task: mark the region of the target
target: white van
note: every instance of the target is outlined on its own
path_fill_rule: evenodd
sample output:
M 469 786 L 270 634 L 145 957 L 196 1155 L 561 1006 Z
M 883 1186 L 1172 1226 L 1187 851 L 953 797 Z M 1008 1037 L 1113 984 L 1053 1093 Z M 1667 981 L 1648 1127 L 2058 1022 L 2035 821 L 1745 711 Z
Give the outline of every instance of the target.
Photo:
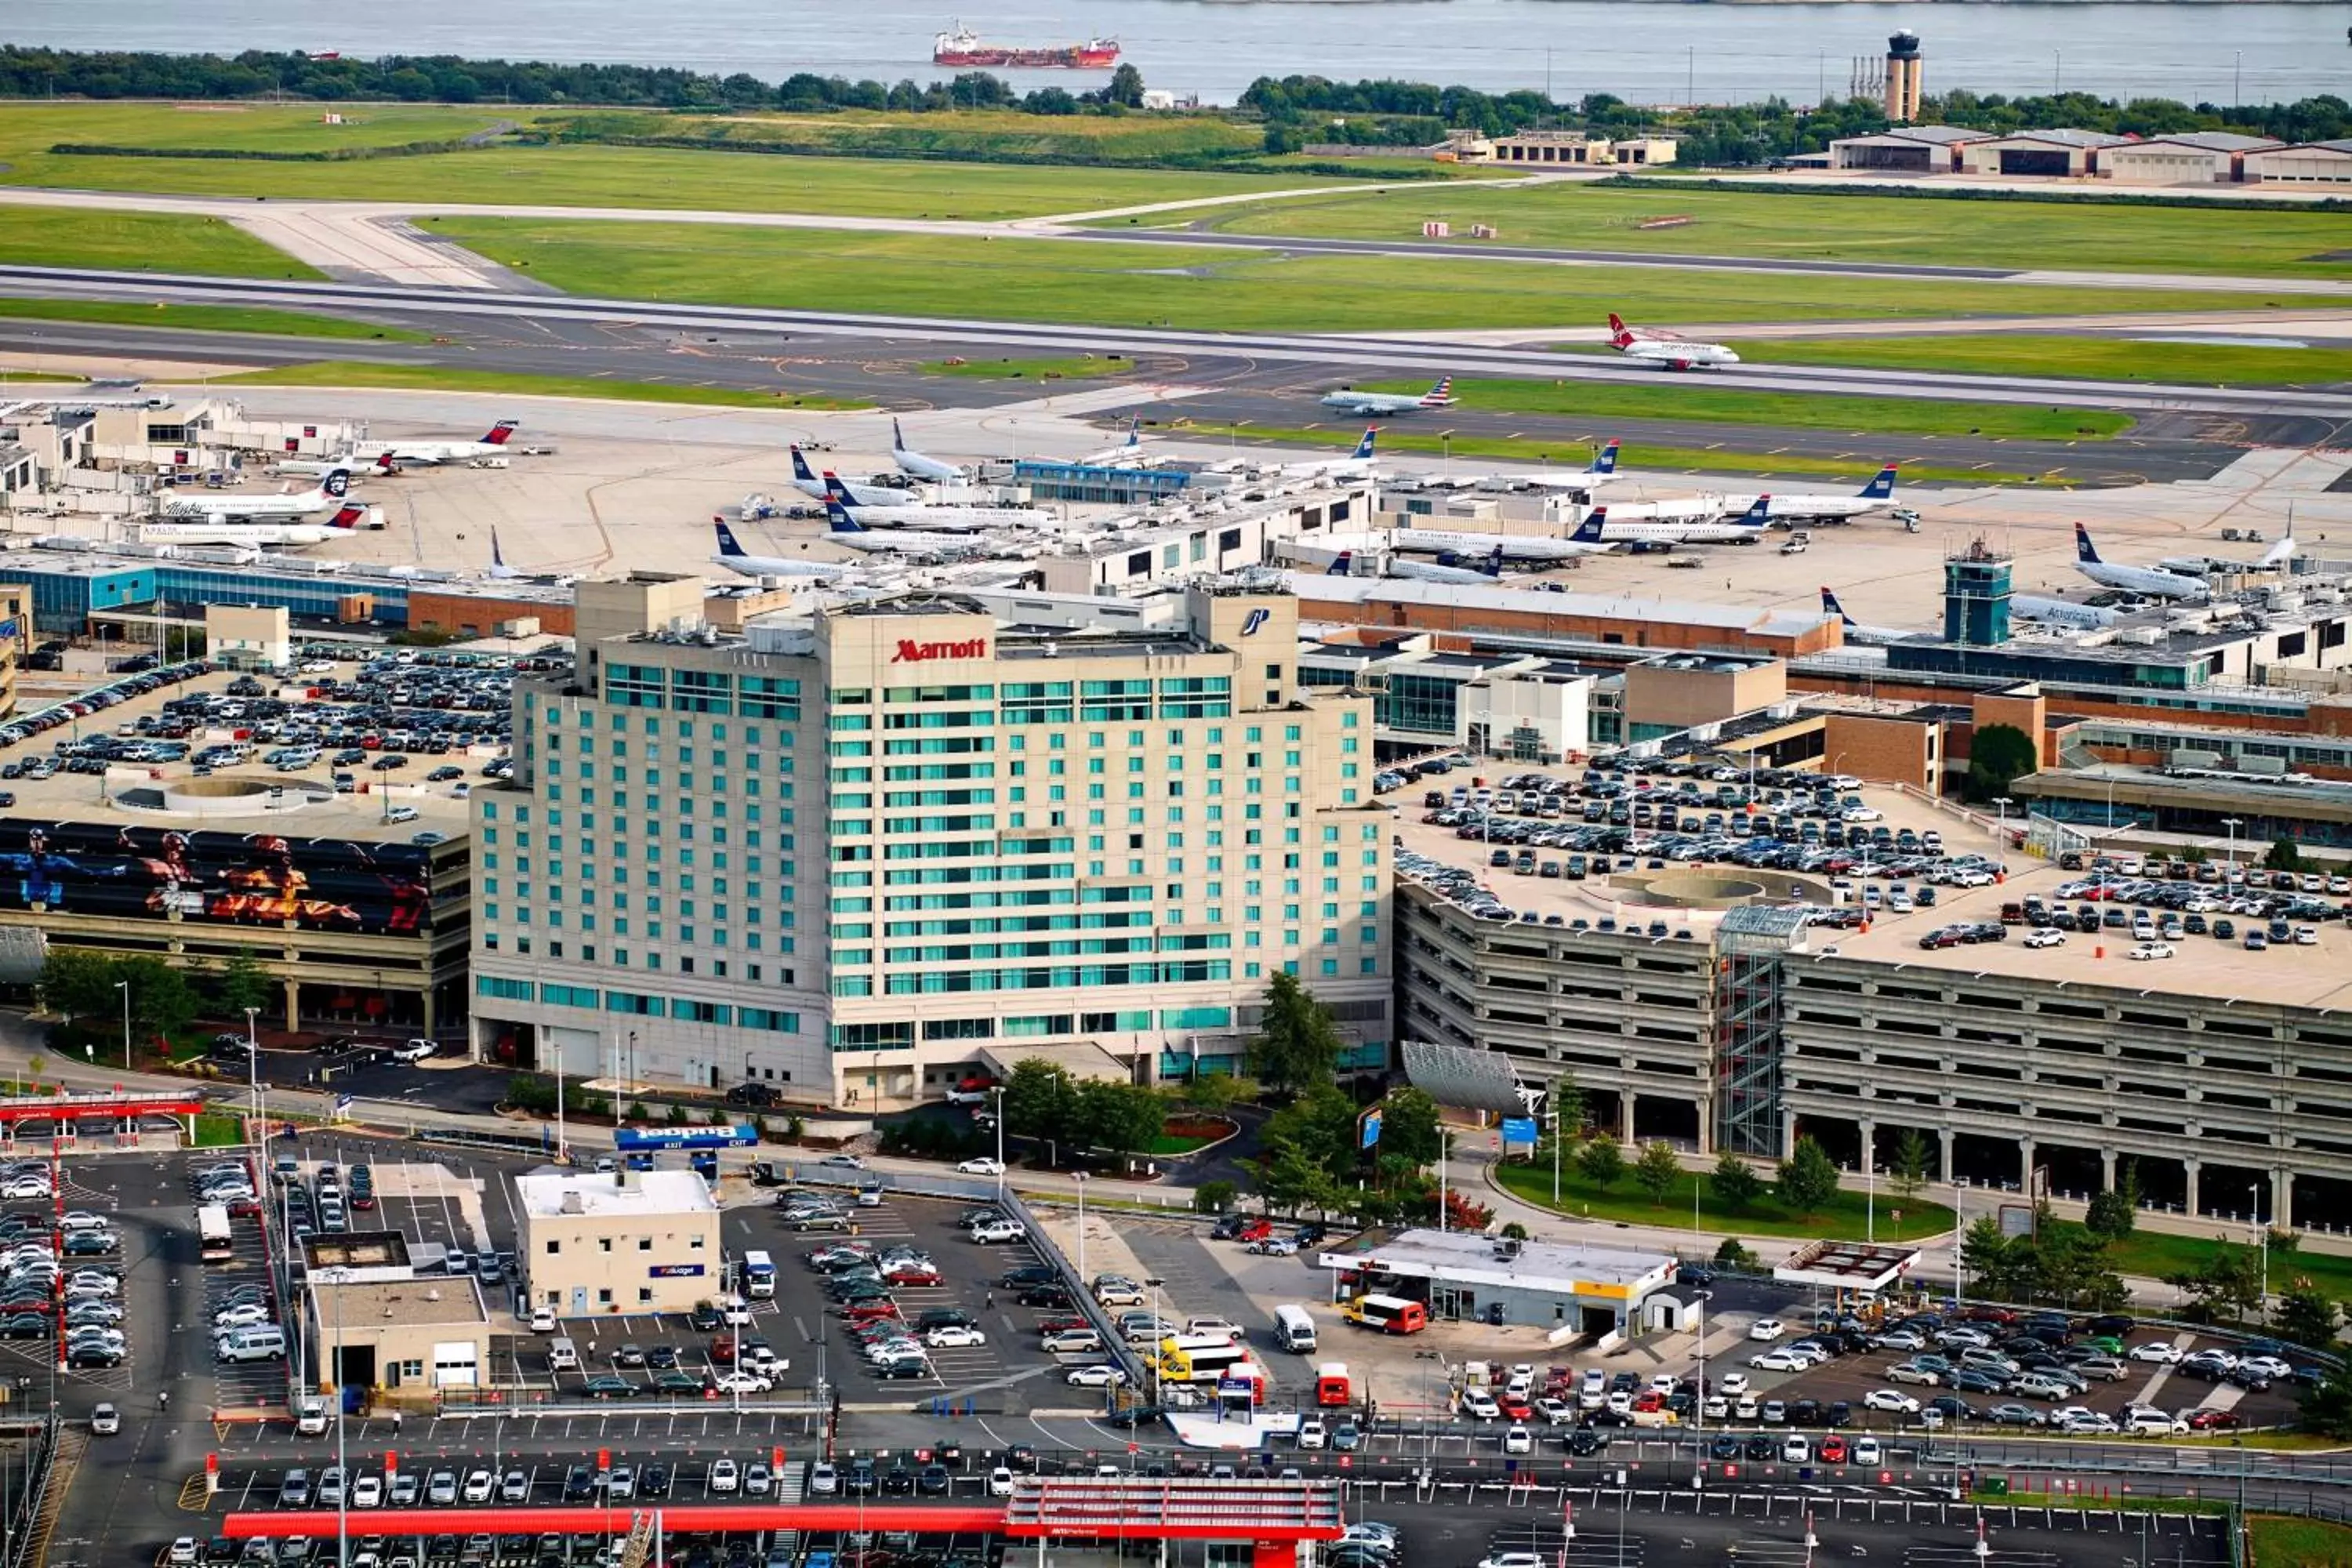
M 239 1363 L 284 1358 L 289 1344 L 282 1328 L 276 1325 L 254 1325 L 226 1331 L 215 1336 L 216 1359 L 222 1362 Z
M 568 1337 L 559 1337 L 551 1342 L 549 1351 L 549 1365 L 551 1372 L 578 1371 L 582 1365 L 576 1344 Z
M 1313 1353 L 1318 1348 L 1317 1324 L 1302 1306 L 1285 1304 L 1276 1307 L 1274 1313 L 1275 1338 L 1282 1349 L 1297 1353 Z

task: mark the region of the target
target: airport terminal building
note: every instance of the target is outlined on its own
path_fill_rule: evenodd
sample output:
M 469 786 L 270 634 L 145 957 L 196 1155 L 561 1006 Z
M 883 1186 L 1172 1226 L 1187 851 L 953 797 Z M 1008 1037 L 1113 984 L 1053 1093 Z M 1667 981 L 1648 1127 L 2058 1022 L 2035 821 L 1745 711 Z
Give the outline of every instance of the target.
M 1009 1046 L 1053 1047 L 1146 1082 L 1234 1063 L 1273 973 L 1295 972 L 1335 1014 L 1353 1068 L 1384 1067 L 1391 1036 L 1389 813 L 1373 798 L 1373 708 L 1368 696 L 1300 686 L 1297 601 L 1277 592 L 1190 588 L 1181 616 L 1152 627 L 1026 624 L 956 594 L 911 595 L 757 619 L 734 635 L 704 625 L 698 580 L 645 575 L 578 586 L 578 658 L 571 674 L 517 684 L 513 784 L 473 796 L 478 880 L 472 1018 L 476 1055 L 576 1072 L 718 1086 L 756 1080 L 784 1096 L 873 1110 L 936 1096 Z

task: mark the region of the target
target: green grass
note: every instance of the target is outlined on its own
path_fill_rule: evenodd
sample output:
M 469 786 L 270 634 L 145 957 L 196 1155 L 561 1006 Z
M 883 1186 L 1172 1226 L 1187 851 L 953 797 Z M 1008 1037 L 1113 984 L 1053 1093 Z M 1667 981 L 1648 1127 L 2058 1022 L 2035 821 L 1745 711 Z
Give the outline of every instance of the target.
M 1143 1152 L 1160 1156 L 1171 1156 L 1191 1153 L 1213 1142 L 1225 1134 L 1214 1136 L 1181 1136 L 1163 1133 L 1153 1140 Z
M 2277 1515 L 2250 1514 L 2247 1519 L 2251 1568 L 2340 1568 L 2352 1563 L 2352 1526 L 2316 1520 Z
M 1213 114 L 1104 117 L 1033 115 L 1012 110 L 966 110 L 947 113 L 861 110 L 830 114 L 760 111 L 724 116 L 650 116 L 639 110 L 541 116 L 541 122 L 571 135 L 589 137 L 661 135 L 705 139 L 716 146 L 761 143 L 823 147 L 848 155 L 1050 159 L 1088 163 L 1245 157 L 1260 163 L 1261 131 Z
M 424 226 L 561 289 L 624 298 L 961 317 L 983 307 L 991 319 L 1205 330 L 1320 331 L 1555 326 L 1622 309 L 1651 321 L 1783 321 L 2114 310 L 2117 296 L 2104 289 L 1850 279 L 1830 288 L 1805 275 L 1463 263 L 1438 268 L 1410 258 L 1041 240 L 474 217 L 425 218 Z M 2135 309 L 2177 310 L 2244 306 L 2244 299 L 2155 289 L 2130 297 Z
M 1975 436 L 1988 438 L 2052 440 L 2104 439 L 2129 428 L 2134 420 L 2126 413 L 1919 399 L 1775 393 L 1648 384 L 1620 386 L 1580 380 L 1456 379 L 1453 389 L 1462 407 L 1570 417 L 1675 419 L 1785 428 L 1843 430 L 1861 436 Z M 1372 391 L 1419 392 L 1424 385 L 1399 381 L 1361 384 Z
M 1248 175 L 1076 166 L 1034 166 L 581 145 L 508 145 L 351 163 L 285 163 L 64 155 L 47 151 L 58 143 L 290 151 L 338 145 L 382 146 L 463 136 L 509 118 L 529 128 L 548 116 L 542 110 L 352 108 L 353 125 L 323 127 L 319 105 L 186 109 L 169 105 L 16 105 L 0 106 L 0 184 L 193 195 L 661 208 L 994 219 L 1290 188 L 1318 182 L 1286 174 Z M 680 130 L 668 117 L 644 111 L 643 133 L 668 135 Z
M 1709 1203 L 1702 1190 L 1699 1220 L 1711 1246 L 1714 1234 L 1729 1233 L 1742 1237 L 1820 1237 L 1862 1239 L 1866 1229 L 1866 1194 L 1841 1191 L 1830 1205 L 1810 1217 L 1787 1210 L 1769 1193 L 1745 1211 L 1733 1214 Z M 1654 1204 L 1628 1175 L 1603 1194 L 1570 1164 L 1563 1170 L 1558 1212 L 1572 1216 L 1673 1228 L 1687 1227 L 1693 1214 L 1693 1190 L 1704 1183 L 1703 1173 L 1684 1171 L 1663 1204 Z M 1877 1205 L 1874 1236 L 1881 1242 L 1914 1241 L 1948 1234 L 1953 1226 L 1950 1208 L 1921 1200 L 1897 1205 L 1884 1194 Z M 1552 1209 L 1553 1173 L 1550 1167 L 1512 1163 L 1496 1168 L 1501 1184 L 1517 1198 Z M 1904 1215 L 1899 1226 L 1890 1217 L 1898 1205 Z
M 313 314 L 261 308 L 186 305 L 144 304 L 132 302 L 59 300 L 22 300 L 0 298 L 0 317 L 83 321 L 196 331 L 257 333 L 402 342 L 430 342 L 431 335 L 398 328 Z
M 2160 1279 L 2198 1269 L 2212 1258 L 2221 1243 L 2205 1237 L 2141 1229 L 2109 1248 L 2109 1266 L 2123 1273 Z M 2352 1295 L 2352 1257 L 2299 1249 L 2292 1253 L 2271 1255 L 2270 1277 L 2273 1291 L 2294 1287 L 2299 1279 L 2308 1279 L 2314 1287 L 2337 1300 Z
M 2219 1499 L 2143 1495 L 2097 1495 L 2094 1493 L 2054 1493 L 2036 1491 L 1994 1492 L 1979 1488 L 1970 1494 L 1970 1501 L 1992 1507 L 2007 1505 L 2024 1508 L 2206 1517 L 2225 1516 L 2231 1505 Z
M 210 385 L 252 384 L 375 388 L 638 401 L 677 405 L 845 411 L 871 408 L 869 402 L 794 393 L 783 387 L 772 390 L 627 381 L 344 361 L 324 361 L 214 378 Z
M 194 1146 L 202 1148 L 223 1147 L 241 1144 L 244 1141 L 242 1119 L 235 1114 L 225 1112 L 203 1112 L 196 1117 Z
M 1338 193 L 1311 200 L 1234 209 L 1211 220 L 1218 226 L 1255 234 L 1417 240 L 1423 220 L 1445 219 L 1460 237 L 1475 222 L 1496 226 L 1503 246 L 2037 269 L 2048 268 L 2278 277 L 2352 278 L 2352 263 L 2314 259 L 2348 247 L 2347 217 L 2336 212 L 2211 210 L 1947 199 L 1597 187 L 1580 183 L 1504 189 L 1459 181 L 1411 191 Z M 1643 228 L 1643 223 L 1674 216 L 1693 220 L 1671 228 Z
M 2146 342 L 2128 338 L 2029 334 L 1926 334 L 1897 338 L 1797 339 L 1753 342 L 1748 350 L 1754 360 L 1774 363 L 1931 370 L 1997 375 L 2027 375 L 2213 385 L 2308 385 L 2352 382 L 2352 349 L 2313 347 L 2267 347 Z M 2150 327 L 2150 335 L 2163 335 L 2165 329 Z
M 116 213 L 98 210 L 0 205 L 0 263 L 211 274 L 311 280 L 323 275 L 217 218 L 178 215 Z
M 1863 453 L 1851 459 L 1750 451 L 1729 447 L 1694 448 L 1626 445 L 1620 453 L 1626 464 L 1644 470 L 1799 477 L 1807 479 L 1867 480 L 1883 466 L 1880 457 Z M 1379 442 L 1382 452 L 1448 453 L 1454 458 L 1489 458 L 1527 464 L 1582 466 L 1607 431 L 1597 427 L 1593 432 L 1564 435 L 1557 438 L 1456 437 L 1449 443 L 1437 435 L 1383 429 Z M 1278 428 L 1255 425 L 1180 424 L 1175 429 L 1187 438 L 1231 438 L 1347 449 L 1361 437 L 1360 428 Z M 1982 467 L 1946 466 L 1899 457 L 1905 479 L 1916 482 L 2011 486 L 2047 482 L 2063 489 L 2080 480 Z
M 1081 379 L 1111 377 L 1132 373 L 1134 363 L 1123 357 L 1084 354 L 1073 356 L 1016 358 L 929 362 L 919 367 L 928 374 L 980 380 L 1007 380 L 1047 378 Z

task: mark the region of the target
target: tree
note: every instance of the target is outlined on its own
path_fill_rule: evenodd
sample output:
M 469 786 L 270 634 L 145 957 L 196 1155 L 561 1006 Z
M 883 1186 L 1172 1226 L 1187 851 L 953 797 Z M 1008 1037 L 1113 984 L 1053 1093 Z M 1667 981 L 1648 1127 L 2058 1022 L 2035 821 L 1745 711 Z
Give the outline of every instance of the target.
M 1968 784 L 1969 797 L 1979 802 L 1990 802 L 2008 794 L 2012 781 L 2035 770 L 2039 763 L 2038 742 L 2015 726 L 1997 723 L 1978 729 L 1971 742 Z
M 132 1019 L 152 1037 L 166 1037 L 187 1026 L 200 1012 L 200 1001 L 184 973 L 159 957 L 141 955 L 117 961 L 114 978 L 118 982 L 129 982 Z
M 1197 1075 L 1179 1090 L 1180 1100 L 1188 1107 L 1212 1114 L 1225 1114 L 1236 1106 L 1255 1100 L 1255 1082 L 1228 1073 L 1216 1072 Z
M 40 985 L 46 1005 L 72 1021 L 100 1016 L 120 1005 L 115 989 L 115 960 L 83 948 L 50 948 L 43 966 Z
M 1916 1201 L 1925 1185 L 1929 1155 L 1927 1141 L 1923 1133 L 1916 1128 L 1906 1128 L 1898 1139 L 1887 1172 L 1890 1190 L 1899 1205 L 1908 1206 Z
M 2273 1310 L 2272 1321 L 2281 1336 L 2295 1345 L 2324 1352 L 2332 1352 L 2336 1332 L 2343 1321 L 2336 1303 L 2322 1292 L 2305 1286 L 2282 1291 Z
M 2282 837 L 2272 842 L 2261 863 L 2265 868 L 2275 871 L 2299 872 L 2305 869 L 2305 862 L 2298 847 L 2293 840 Z
M 2087 1206 L 2084 1226 L 2095 1234 L 2109 1241 L 2127 1238 L 2135 1230 L 2140 1196 L 2136 1160 L 2120 1163 L 2115 1185 L 2095 1195 Z
M 2339 1439 L 2352 1438 L 2352 1365 L 2340 1364 L 2331 1370 L 2320 1384 L 2304 1391 L 2301 1401 L 2301 1423 L 2306 1429 Z
M 1801 1137 L 1791 1156 L 1779 1164 L 1776 1185 L 1777 1193 L 1782 1203 L 1801 1216 L 1808 1218 L 1828 1205 L 1839 1190 L 1839 1171 L 1820 1144 L 1811 1137 Z
M 1408 1160 L 1417 1166 L 1426 1166 L 1440 1159 L 1442 1132 L 1439 1106 L 1425 1091 L 1410 1087 L 1392 1091 L 1382 1103 L 1379 1151 L 1383 1156 L 1393 1155 Z
M 2198 1308 L 2209 1319 L 2242 1320 L 2251 1315 L 2262 1294 L 2263 1271 L 2261 1255 L 2252 1247 L 2223 1245 L 2200 1268 L 2168 1276 L 2166 1281 L 2195 1298 Z
M 1717 1205 L 1736 1213 L 1746 1210 L 1764 1193 L 1766 1183 L 1747 1162 L 1732 1150 L 1722 1151 L 1707 1178 L 1708 1190 Z
M 1720 1268 L 1752 1271 L 1759 1266 L 1758 1255 L 1735 1237 L 1725 1237 L 1714 1256 L 1715 1265 Z
M 1682 1165 L 1673 1147 L 1663 1141 L 1653 1141 L 1644 1147 L 1633 1169 L 1634 1180 L 1649 1195 L 1654 1206 L 1662 1206 L 1682 1176 Z
M 1625 1173 L 1626 1165 L 1622 1150 L 1612 1139 L 1595 1139 L 1583 1146 L 1575 1158 L 1580 1173 L 1598 1190 L 1604 1193 Z
M 1071 1142 L 1077 1108 L 1077 1088 L 1066 1070 L 1040 1058 L 1027 1058 L 1017 1062 L 1006 1080 L 1001 1102 L 1005 1131 L 1017 1135 L 1059 1143 Z
M 240 1018 L 248 1008 L 260 1011 L 268 1007 L 273 987 L 272 978 L 249 949 L 241 949 L 226 963 L 212 989 L 225 1015 Z
M 1998 1300 L 2016 1299 L 2016 1258 L 2013 1239 L 2004 1234 L 1996 1216 L 1986 1215 L 1971 1224 L 1962 1239 L 1961 1259 L 1973 1296 Z
M 1231 1209 L 1238 1190 L 1233 1182 L 1216 1178 L 1202 1184 L 1194 1189 L 1193 1206 L 1196 1212 L 1220 1214 Z
M 1144 100 L 1145 84 L 1139 71 L 1130 63 L 1122 63 L 1117 68 L 1102 94 L 1104 102 L 1129 109 L 1141 109 Z
M 1552 1083 L 1549 1110 L 1559 1135 L 1572 1148 L 1582 1137 L 1587 1108 L 1585 1096 L 1572 1072 L 1564 1072 Z
M 1277 970 L 1268 984 L 1260 1034 L 1253 1043 L 1253 1062 L 1259 1078 L 1270 1087 L 1297 1093 L 1336 1078 L 1340 1041 L 1328 1011 L 1287 972 Z
M 1154 1089 L 1120 1080 L 1091 1080 L 1076 1087 L 1071 1134 L 1075 1140 L 1121 1152 L 1147 1152 L 1165 1129 L 1166 1101 Z

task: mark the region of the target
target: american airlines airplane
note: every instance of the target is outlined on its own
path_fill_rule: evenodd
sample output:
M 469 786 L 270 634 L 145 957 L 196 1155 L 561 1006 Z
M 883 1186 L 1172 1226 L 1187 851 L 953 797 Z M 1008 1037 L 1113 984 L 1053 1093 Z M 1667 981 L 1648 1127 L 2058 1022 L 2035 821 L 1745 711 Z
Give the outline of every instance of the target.
M 146 522 L 140 525 L 139 536 L 141 543 L 202 544 L 239 546 L 308 545 L 322 543 L 349 535 L 364 515 L 364 507 L 348 501 L 324 523 L 243 523 L 221 520 Z
M 928 457 L 907 447 L 898 420 L 894 416 L 892 458 L 900 470 L 914 477 L 943 483 L 960 482 L 970 477 L 967 470 L 961 467 Z
M 1596 507 L 1570 536 L 1570 542 L 1612 545 L 1638 542 L 1668 543 L 1726 542 L 1763 537 L 1770 496 L 1762 496 L 1743 514 L 1735 518 L 1721 518 L 1719 509 L 1710 508 L 1707 516 L 1638 516 L 1627 519 L 1622 512 L 1639 510 L 1633 508 Z M 1662 507 L 1675 503 L 1654 503 Z
M 317 487 L 307 492 L 246 497 L 234 495 L 175 495 L 164 502 L 161 514 L 166 519 L 226 520 L 307 516 L 342 500 L 348 492 L 351 476 L 348 468 L 339 468 L 327 474 Z
M 1854 621 L 1843 609 L 1830 588 L 1825 585 L 1821 590 L 1822 607 L 1825 615 L 1836 617 L 1841 624 L 1845 641 L 1863 646 L 1880 646 L 1918 639 L 1924 635 L 1887 627 L 1869 626 Z
M 1571 539 L 1393 528 L 1387 531 L 1328 537 L 1324 543 L 1370 551 L 1385 549 L 1392 552 L 1444 556 L 1499 551 L 1506 561 L 1536 563 L 1552 563 L 1608 552 L 1607 544 L 1580 543 Z
M 1396 416 L 1454 405 L 1457 400 L 1451 393 L 1452 376 L 1442 377 L 1423 395 L 1366 393 L 1344 388 L 1328 394 L 1319 400 L 1322 406 L 1348 411 L 1360 418 L 1385 416 Z
M 1851 496 L 1776 494 L 1770 497 L 1769 516 L 1771 520 L 1790 522 L 1839 521 L 1893 508 L 1897 466 L 1889 463 L 1858 493 Z M 1759 496 L 1727 495 L 1723 498 L 1727 508 L 1743 510 L 1754 505 Z
M 1047 515 L 1032 507 L 1017 507 L 905 504 L 876 506 L 859 504 L 833 472 L 827 471 L 824 476 L 828 506 L 840 505 L 862 524 L 887 529 L 928 527 L 944 531 L 971 532 L 1002 526 L 1045 521 Z
M 2076 630 L 2098 630 L 2116 625 L 2122 617 L 2121 612 L 2114 609 L 2077 603 L 2058 598 L 2015 594 L 2010 601 L 2011 614 L 2016 618 L 2038 624 L 2062 626 Z
M 2128 566 L 2102 561 L 2084 524 L 2075 524 L 2077 571 L 2099 585 L 2158 599 L 2202 600 L 2209 596 L 2208 585 L 2199 577 L 2158 568 Z
M 849 563 L 819 562 L 803 559 L 753 555 L 743 550 L 723 518 L 713 517 L 719 552 L 708 558 L 713 563 L 747 576 L 801 576 L 834 579 L 857 569 Z
M 856 505 L 886 506 L 908 504 L 908 492 L 889 486 L 862 485 L 840 479 L 838 483 Z M 793 488 L 819 500 L 826 499 L 829 494 L 826 480 L 811 470 L 803 449 L 795 444 L 790 447 Z
M 1722 367 L 1740 363 L 1740 356 L 1728 347 L 1694 341 L 1654 330 L 1631 330 L 1618 314 L 1612 312 L 1608 316 L 1612 346 L 1626 357 L 1674 371 Z
M 923 532 L 900 529 L 869 530 L 835 499 L 825 502 L 830 526 L 826 536 L 832 542 L 864 552 L 890 552 L 935 557 L 946 560 L 966 559 L 984 553 L 987 547 L 978 537 L 960 533 Z
M 430 466 L 467 461 L 474 458 L 501 455 L 508 450 L 507 443 L 520 426 L 516 420 L 501 420 L 477 441 L 428 441 L 394 442 L 385 454 L 395 461 Z

